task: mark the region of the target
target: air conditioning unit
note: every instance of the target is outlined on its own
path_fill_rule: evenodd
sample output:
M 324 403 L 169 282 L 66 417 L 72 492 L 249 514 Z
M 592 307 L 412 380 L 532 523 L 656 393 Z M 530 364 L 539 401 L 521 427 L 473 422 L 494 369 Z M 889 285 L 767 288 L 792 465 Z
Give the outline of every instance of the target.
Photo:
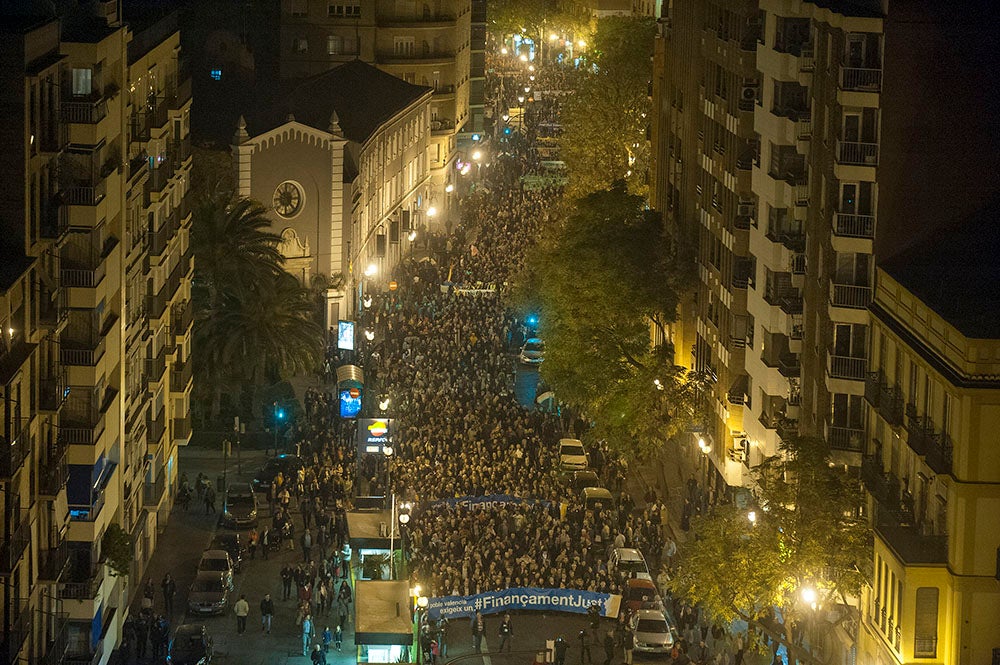
M 741 88 L 740 100 L 747 102 L 756 102 L 758 91 L 758 86 L 755 81 L 752 85 L 745 82 Z
M 737 216 L 742 217 L 753 217 L 754 211 L 754 207 L 753 203 L 739 202 L 737 210 Z

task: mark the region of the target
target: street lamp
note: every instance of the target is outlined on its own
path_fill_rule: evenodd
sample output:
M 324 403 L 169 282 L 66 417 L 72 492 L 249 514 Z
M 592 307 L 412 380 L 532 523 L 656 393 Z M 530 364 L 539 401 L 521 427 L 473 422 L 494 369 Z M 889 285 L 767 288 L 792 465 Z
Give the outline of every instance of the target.
M 817 593 L 815 589 L 809 586 L 802 588 L 801 593 L 802 600 L 814 610 L 817 608 Z
M 366 340 L 371 341 L 373 341 L 375 337 L 375 333 L 374 330 L 370 329 L 365 329 L 364 333 Z
M 752 510 L 748 512 L 747 517 L 752 526 L 755 526 L 757 519 L 757 515 L 755 511 Z
M 384 412 L 388 410 L 390 403 L 390 398 L 387 396 L 383 396 L 380 400 L 378 404 L 380 411 Z
M 378 266 L 373 262 L 367 265 L 364 271 L 364 275 L 367 277 L 371 277 L 377 274 L 378 270 Z

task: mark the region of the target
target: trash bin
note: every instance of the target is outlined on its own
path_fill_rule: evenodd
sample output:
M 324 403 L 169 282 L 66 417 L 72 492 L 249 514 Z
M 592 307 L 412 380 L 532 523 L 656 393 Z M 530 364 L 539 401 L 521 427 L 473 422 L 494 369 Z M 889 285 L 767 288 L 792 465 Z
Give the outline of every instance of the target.
M 220 475 L 217 476 L 216 485 L 217 493 L 225 493 L 225 476 Z

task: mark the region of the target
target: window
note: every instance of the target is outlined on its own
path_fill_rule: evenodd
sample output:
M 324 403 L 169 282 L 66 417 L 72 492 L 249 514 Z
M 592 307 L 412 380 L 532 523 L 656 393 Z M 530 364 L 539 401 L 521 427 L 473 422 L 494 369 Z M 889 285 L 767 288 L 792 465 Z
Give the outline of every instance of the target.
M 394 37 L 394 54 L 398 56 L 411 56 L 414 54 L 415 46 L 415 39 L 412 37 Z
M 75 96 L 88 96 L 92 94 L 93 90 L 93 81 L 92 83 L 93 73 L 91 68 L 72 68 L 72 94 Z
M 299 37 L 293 40 L 293 52 L 302 54 L 308 52 L 308 39 Z
M 337 35 L 328 35 L 327 40 L 327 51 L 329 55 L 343 54 L 343 38 Z
M 335 18 L 359 18 L 361 15 L 361 6 L 357 3 L 342 4 L 338 3 L 328 3 L 328 17 Z
M 937 627 L 938 619 L 938 604 L 939 590 L 935 587 L 919 587 L 916 592 L 914 624 L 914 658 L 936 658 Z
M 308 0 L 289 0 L 289 12 L 292 17 L 303 17 L 307 16 L 308 10 Z
M 214 68 L 210 70 L 210 77 L 216 81 L 220 81 L 222 77 L 222 70 L 219 68 Z

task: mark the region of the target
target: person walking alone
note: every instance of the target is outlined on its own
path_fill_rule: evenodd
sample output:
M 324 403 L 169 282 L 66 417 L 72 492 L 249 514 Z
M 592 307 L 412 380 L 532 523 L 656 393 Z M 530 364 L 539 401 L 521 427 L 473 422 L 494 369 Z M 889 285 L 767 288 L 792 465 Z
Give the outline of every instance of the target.
M 260 608 L 262 620 L 262 632 L 270 633 L 272 620 L 274 612 L 274 604 L 269 594 L 266 593 L 260 604 Z
M 481 653 L 481 648 L 483 637 L 485 633 L 485 622 L 481 612 L 476 611 L 474 618 L 472 620 L 472 629 L 474 652 L 477 654 Z
M 511 650 L 510 641 L 513 634 L 513 628 L 511 618 L 509 614 L 505 614 L 499 628 L 500 643 L 498 651 L 503 653 L 505 645 L 508 652 Z
M 313 636 L 313 622 L 310 614 L 306 614 L 302 622 L 302 656 L 308 656 L 310 643 Z
M 173 602 L 176 592 L 176 583 L 170 574 L 171 573 L 166 573 L 161 583 L 161 587 L 164 599 L 165 609 L 165 613 L 168 618 L 172 617 L 173 611 Z
M 245 594 L 241 594 L 239 599 L 234 606 L 234 610 L 237 620 L 237 633 L 241 634 L 245 632 L 246 628 L 247 617 L 249 613 L 249 606 Z

